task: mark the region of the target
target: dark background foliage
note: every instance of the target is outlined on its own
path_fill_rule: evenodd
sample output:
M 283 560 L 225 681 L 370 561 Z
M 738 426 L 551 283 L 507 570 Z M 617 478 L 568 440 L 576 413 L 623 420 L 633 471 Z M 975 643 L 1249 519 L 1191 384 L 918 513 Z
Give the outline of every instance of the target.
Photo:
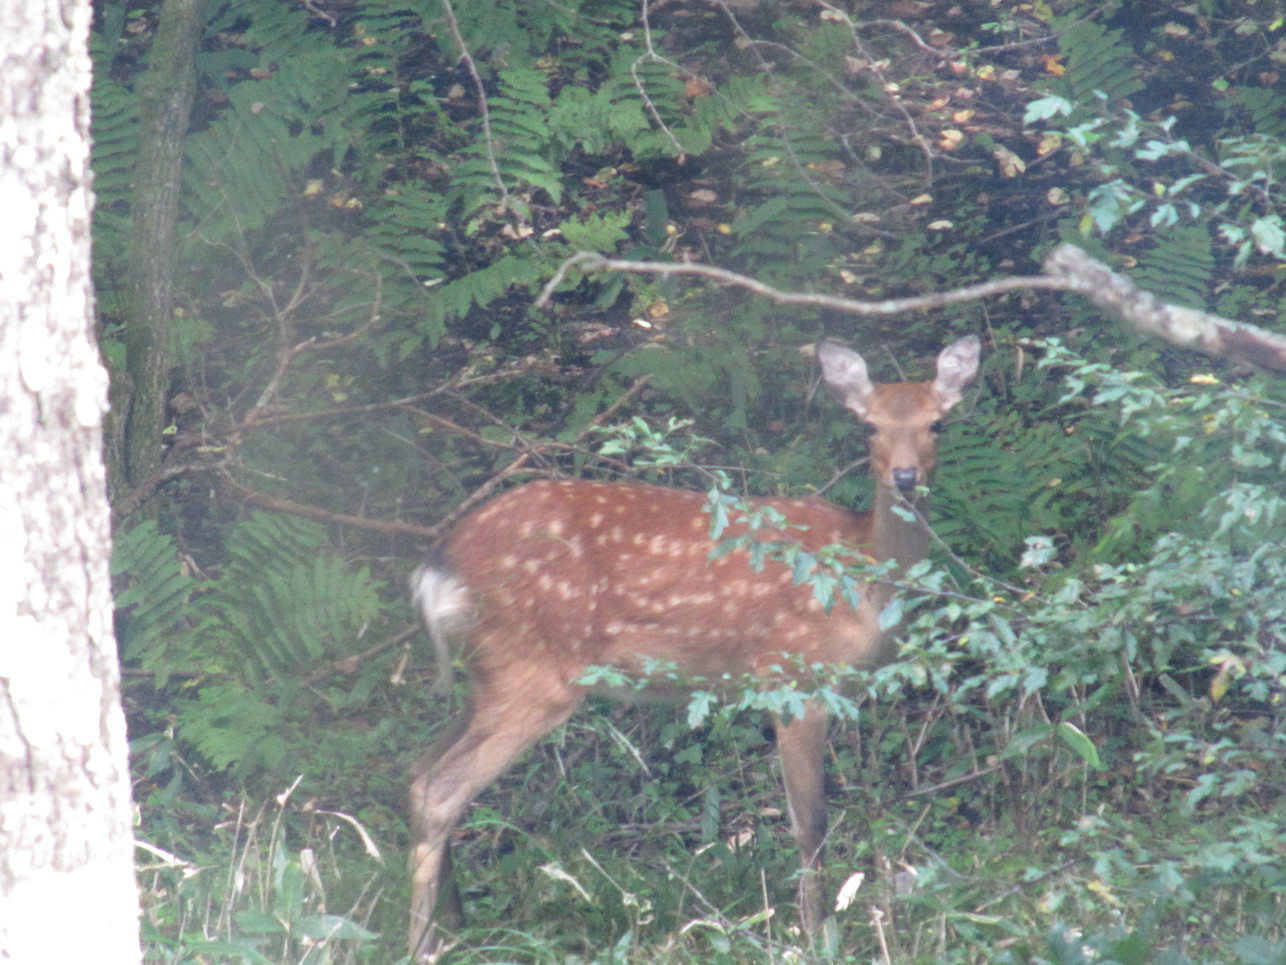
M 905 961 L 1281 961 L 1284 541 L 1282 384 L 1133 335 L 1073 297 L 1033 292 L 892 318 L 781 308 L 738 289 L 624 273 L 570 274 L 544 309 L 537 293 L 572 253 L 720 264 L 785 288 L 876 300 L 1034 271 L 1052 244 L 1071 239 L 1167 299 L 1278 329 L 1283 307 L 1284 27 L 1272 4 L 1230 0 L 1185 3 L 764 1 L 206 2 L 173 245 L 175 306 L 162 344 L 166 424 L 148 436 L 160 470 L 114 481 L 119 619 L 145 841 L 148 939 L 158 960 L 394 960 L 400 943 L 405 770 L 455 705 L 426 696 L 434 668 L 403 596 L 406 573 L 460 508 L 532 476 L 638 477 L 702 489 L 717 467 L 745 494 L 810 493 L 863 506 L 862 434 L 820 393 L 804 346 L 828 336 L 858 346 L 879 378 L 920 377 L 942 343 L 974 331 L 986 341 L 984 377 L 945 434 L 934 508 L 942 549 L 909 601 L 920 619 L 902 662 L 853 683 L 862 708 L 831 743 L 832 879 L 867 874 L 824 954 Z M 535 751 L 479 801 L 459 841 L 472 920 L 461 960 L 752 960 L 788 954 L 792 862 L 763 719 L 697 705 L 684 710 L 595 708 Z M 96 274 L 102 346 L 126 412 L 140 327 L 126 297 L 144 85 L 163 7 L 97 2 L 95 65 Z

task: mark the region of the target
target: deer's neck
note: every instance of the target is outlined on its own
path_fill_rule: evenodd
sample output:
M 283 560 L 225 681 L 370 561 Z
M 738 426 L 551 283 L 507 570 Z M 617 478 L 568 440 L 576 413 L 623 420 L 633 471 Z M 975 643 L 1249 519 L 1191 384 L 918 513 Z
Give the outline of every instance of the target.
M 897 576 L 908 568 L 926 557 L 929 546 L 929 534 L 921 519 L 928 516 L 928 497 L 904 497 L 888 486 L 877 486 L 872 509 L 872 518 L 870 555 L 879 561 L 897 560 Z M 911 519 L 904 518 L 905 510 L 914 508 L 917 515 Z M 902 506 L 902 515 L 894 511 L 895 506 Z

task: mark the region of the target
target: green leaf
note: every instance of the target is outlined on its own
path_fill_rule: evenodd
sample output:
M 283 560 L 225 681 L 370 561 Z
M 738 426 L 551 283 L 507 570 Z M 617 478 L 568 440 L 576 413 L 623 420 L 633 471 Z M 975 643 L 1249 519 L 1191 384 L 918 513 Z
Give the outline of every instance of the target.
M 1029 125 L 1056 116 L 1066 116 L 1071 114 L 1074 108 L 1072 102 L 1063 97 L 1055 95 L 1047 95 L 1029 103 L 1024 111 L 1023 123 Z
M 256 910 L 246 910 L 237 913 L 234 918 L 238 929 L 246 933 L 254 935 L 275 935 L 285 933 L 286 929 L 284 924 L 274 915 Z
M 345 917 L 331 914 L 321 914 L 303 917 L 297 922 L 293 930 L 295 934 L 316 941 L 322 941 L 330 939 L 343 939 L 365 941 L 376 939 L 379 935 L 362 927 Z
M 183 960 L 191 960 L 191 956 L 238 960 L 255 963 L 259 965 L 274 965 L 274 960 L 265 956 L 247 942 L 210 941 L 189 941 L 183 943 L 183 949 L 186 954 Z
M 710 691 L 695 691 L 689 701 L 687 711 L 688 726 L 695 728 L 706 720 L 717 703 L 717 697 Z
M 904 598 L 895 595 L 881 611 L 879 618 L 879 625 L 882 630 L 892 629 L 901 623 L 904 615 L 905 605 Z
M 1063 721 L 1058 726 L 1058 734 L 1065 744 L 1074 751 L 1091 767 L 1097 770 L 1104 769 L 1097 750 L 1093 742 L 1078 728 L 1069 722 Z

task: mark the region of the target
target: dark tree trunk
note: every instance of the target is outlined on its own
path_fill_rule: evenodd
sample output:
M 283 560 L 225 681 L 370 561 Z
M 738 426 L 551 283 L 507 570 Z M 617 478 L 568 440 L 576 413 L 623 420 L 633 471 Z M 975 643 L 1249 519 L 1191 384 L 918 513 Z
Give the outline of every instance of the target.
M 112 398 L 119 417 L 125 419 L 124 432 L 108 434 L 120 440 L 124 452 L 113 454 L 113 474 L 123 471 L 123 479 L 112 479 L 113 491 L 142 484 L 160 468 L 171 362 L 169 331 L 174 309 L 173 270 L 176 247 L 175 229 L 184 150 L 195 86 L 195 60 L 203 25 L 200 0 L 164 0 L 147 75 L 142 82 L 143 123 L 132 206 L 133 228 L 128 262 L 125 307 L 127 372 L 118 372 Z

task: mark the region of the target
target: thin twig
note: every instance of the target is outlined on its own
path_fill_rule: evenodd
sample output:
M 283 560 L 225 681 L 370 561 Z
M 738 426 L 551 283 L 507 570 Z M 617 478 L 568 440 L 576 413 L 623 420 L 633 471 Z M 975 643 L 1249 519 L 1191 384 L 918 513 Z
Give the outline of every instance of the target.
M 774 112 L 776 119 L 777 137 L 796 176 L 808 186 L 818 200 L 835 214 L 846 221 L 852 222 L 853 212 L 845 210 L 823 189 L 798 153 L 790 135 L 790 127 L 782 110 L 779 106 Z M 774 78 L 773 65 L 760 53 L 761 43 L 757 41 L 744 29 L 734 11 L 724 1 L 720 0 L 719 5 L 723 13 L 748 50 L 757 60 L 761 71 L 770 80 Z M 839 81 L 820 69 L 819 65 L 801 55 L 792 48 L 777 44 L 778 48 L 786 50 L 791 56 L 802 60 L 824 77 L 831 80 L 842 92 L 848 92 Z
M 350 332 L 324 339 L 314 335 L 292 346 L 288 344 L 292 327 L 289 322 L 291 312 L 302 300 L 302 292 L 298 292 L 292 298 L 291 304 L 279 312 L 274 308 L 278 318 L 280 333 L 280 352 L 276 368 L 255 405 L 246 416 L 244 424 L 253 424 L 256 420 L 256 413 L 264 409 L 276 395 L 279 386 L 293 363 L 305 353 L 329 350 L 343 345 L 367 334 L 379 321 L 382 302 L 382 275 L 375 273 L 375 296 L 368 319 L 361 325 Z M 300 282 L 303 285 L 304 277 L 302 272 Z
M 506 480 L 524 469 L 537 450 L 533 447 L 520 455 L 512 462 L 475 490 L 445 517 L 436 524 L 434 529 L 444 531 L 471 509 L 486 499 Z M 577 442 L 612 415 L 648 384 L 651 376 L 644 376 L 637 379 L 615 403 L 593 420 L 577 437 Z
M 1003 769 L 1005 764 L 996 764 L 947 780 L 931 786 L 923 787 L 907 792 L 901 796 L 905 799 L 923 795 L 933 794 L 955 785 L 987 775 Z
M 868 68 L 878 81 L 882 91 L 901 116 L 912 138 L 924 156 L 926 165 L 924 181 L 931 184 L 933 177 L 933 166 L 936 155 L 932 147 L 920 131 L 911 113 L 901 99 L 899 85 L 890 80 L 879 65 L 878 59 L 868 53 L 862 41 L 857 24 L 842 9 L 824 0 L 814 0 L 823 8 L 847 26 L 855 48 L 866 62 Z M 895 25 L 911 36 L 921 47 L 940 57 L 944 55 L 928 45 L 910 28 L 898 21 L 878 21 L 883 25 Z
M 513 210 L 510 200 L 510 194 L 505 184 L 498 164 L 490 117 L 489 104 L 482 79 L 461 32 L 454 10 L 450 0 L 441 0 L 441 4 L 447 24 L 460 52 L 460 59 L 465 65 L 475 85 L 478 100 L 480 117 L 482 123 L 486 156 L 491 172 L 501 194 L 504 206 L 508 210 Z
M 645 62 L 650 61 L 666 65 L 690 77 L 696 77 L 693 73 L 680 65 L 662 56 L 655 50 L 649 18 L 649 0 L 643 0 L 641 7 L 641 19 L 645 48 L 645 52 L 632 62 L 629 69 L 635 87 L 643 103 L 645 109 L 671 144 L 676 153 L 682 157 L 688 153 L 687 149 L 681 144 L 661 116 L 657 107 L 648 93 L 638 72 L 639 66 Z
M 595 418 L 575 436 L 577 441 L 581 441 L 589 434 L 611 418 L 630 400 L 651 382 L 652 375 L 644 375 L 637 378 L 627 390 L 614 402 Z
M 341 525 L 388 533 L 413 536 L 432 542 L 441 537 L 443 529 L 441 524 L 431 527 L 426 527 L 398 520 L 386 520 L 355 516 L 289 500 L 248 488 L 239 482 L 223 467 L 215 467 L 222 483 L 233 495 L 245 502 L 265 508 L 287 513 L 333 525 Z

